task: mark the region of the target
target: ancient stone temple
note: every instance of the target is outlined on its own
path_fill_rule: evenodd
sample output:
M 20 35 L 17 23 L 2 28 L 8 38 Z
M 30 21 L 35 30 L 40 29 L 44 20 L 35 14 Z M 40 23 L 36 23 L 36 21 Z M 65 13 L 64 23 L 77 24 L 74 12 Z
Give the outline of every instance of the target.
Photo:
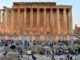
M 56 5 L 56 3 L 54 2 L 14 2 L 12 8 L 7 7 L 3 7 L 3 9 L 0 9 L 0 34 L 3 38 L 8 39 L 13 39 L 13 37 L 17 39 L 14 40 L 20 40 L 23 35 L 26 40 L 51 40 L 57 41 L 60 40 L 70 40 L 71 35 L 72 31 L 72 6 L 68 5 Z

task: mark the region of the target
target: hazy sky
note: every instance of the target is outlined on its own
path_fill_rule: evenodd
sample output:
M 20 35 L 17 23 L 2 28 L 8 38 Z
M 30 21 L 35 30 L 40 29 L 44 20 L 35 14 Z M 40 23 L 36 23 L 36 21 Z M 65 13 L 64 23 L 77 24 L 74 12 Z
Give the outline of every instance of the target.
M 72 5 L 72 15 L 73 25 L 73 29 L 76 23 L 79 27 L 80 25 L 80 0 L 0 0 L 0 8 L 2 8 L 4 6 L 11 7 L 14 1 L 15 2 L 55 2 L 59 5 Z

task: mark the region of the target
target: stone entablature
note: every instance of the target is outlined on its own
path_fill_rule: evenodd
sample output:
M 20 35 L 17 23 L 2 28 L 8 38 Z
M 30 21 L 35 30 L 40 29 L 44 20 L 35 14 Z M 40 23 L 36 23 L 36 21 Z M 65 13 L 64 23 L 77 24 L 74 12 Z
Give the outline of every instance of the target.
M 21 3 L 17 2 L 14 2 L 12 7 L 15 8 L 72 8 L 72 6 L 70 5 L 56 5 L 56 3 L 54 2 L 19 2 Z
M 53 6 L 57 4 L 54 2 L 23 2 L 17 3 L 19 2 L 14 2 L 13 5 L 13 7 L 18 7 L 25 6 L 23 7 L 27 6 L 25 7 L 32 6 Z

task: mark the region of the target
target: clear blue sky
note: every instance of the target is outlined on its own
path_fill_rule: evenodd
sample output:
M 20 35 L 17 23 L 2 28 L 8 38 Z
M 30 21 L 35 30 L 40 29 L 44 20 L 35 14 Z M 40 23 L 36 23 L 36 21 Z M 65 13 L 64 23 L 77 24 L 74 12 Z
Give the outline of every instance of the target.
M 0 8 L 2 8 L 4 6 L 11 7 L 14 1 L 15 2 L 55 2 L 60 5 L 72 5 L 72 13 L 73 25 L 73 29 L 76 23 L 79 27 L 80 25 L 80 0 L 0 0 Z

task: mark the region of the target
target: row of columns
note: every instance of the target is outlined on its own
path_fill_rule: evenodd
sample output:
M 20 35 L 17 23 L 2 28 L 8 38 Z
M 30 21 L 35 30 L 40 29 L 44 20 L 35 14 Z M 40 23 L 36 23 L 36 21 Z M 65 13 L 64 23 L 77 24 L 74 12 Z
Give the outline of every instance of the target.
M 64 19 L 63 18 L 64 21 L 64 25 L 63 23 L 64 27 L 65 31 L 63 31 L 67 33 L 67 15 L 66 9 L 64 7 L 63 11 L 63 15 Z M 56 19 L 57 23 L 57 33 L 60 34 L 60 23 L 59 19 L 60 21 L 59 11 L 60 13 L 59 8 L 57 8 L 56 14 L 57 12 L 56 16 L 57 14 L 57 21 Z M 53 9 L 51 7 L 50 12 L 50 30 L 52 33 L 53 28 L 52 30 L 53 26 L 54 19 L 53 16 Z M 30 15 L 30 31 L 32 34 L 33 24 L 33 8 L 29 8 L 31 9 L 30 12 L 31 10 Z M 11 32 L 13 32 L 13 27 L 15 23 L 13 23 L 14 19 L 14 14 L 15 16 L 14 11 L 15 10 L 11 9 L 11 14 L 10 12 L 11 18 L 11 25 L 10 29 L 11 27 Z M 4 19 L 4 26 L 5 24 L 4 28 L 6 28 L 4 30 L 6 30 L 6 33 L 8 31 L 6 29 L 7 29 L 7 20 L 8 16 L 7 18 L 8 10 L 9 9 L 5 9 L 4 14 L 5 12 Z M 39 29 L 40 15 L 40 10 L 41 9 L 37 8 L 37 30 L 39 33 Z M 25 34 L 26 30 L 26 27 L 25 29 L 26 25 L 27 20 L 26 22 L 27 16 L 26 18 L 27 14 L 27 11 L 26 10 L 28 9 L 24 8 L 24 21 L 23 19 L 24 23 L 24 29 L 23 29 Z M 17 11 L 18 15 L 17 17 L 18 21 L 17 28 L 18 28 L 17 32 L 19 32 L 20 20 L 20 10 L 21 9 L 17 8 L 18 9 L 18 13 Z M 46 34 L 46 8 L 42 8 L 44 9 L 44 14 L 43 12 L 44 16 L 44 31 Z M 68 17 L 70 21 L 71 21 L 71 13 L 69 11 L 69 16 Z M 73 27 L 68 26 L 71 28 Z M 68 23 L 72 23 L 70 22 L 68 22 Z M 1 17 L 1 13 L 0 16 Z M 0 20 L 1 22 L 1 19 Z

